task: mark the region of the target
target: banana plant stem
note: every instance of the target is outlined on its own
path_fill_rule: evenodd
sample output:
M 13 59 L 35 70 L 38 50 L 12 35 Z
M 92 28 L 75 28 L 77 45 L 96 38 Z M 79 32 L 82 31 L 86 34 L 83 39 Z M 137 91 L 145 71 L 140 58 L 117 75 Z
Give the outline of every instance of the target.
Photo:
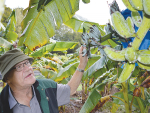
M 112 95 L 111 97 L 117 98 L 123 102 L 124 103 L 125 103 L 124 99 L 121 98 L 117 96 Z
M 133 96 L 130 106 L 130 110 L 132 111 L 132 107 L 134 96 Z
M 149 31 L 150 25 L 150 18 L 146 17 L 146 15 L 144 14 L 142 23 L 136 34 L 136 36 L 132 44 L 132 47 L 136 50 L 138 50 L 140 46 L 142 41 L 143 41 L 144 38 L 147 33 L 148 29 Z
M 140 87 L 142 95 L 140 96 L 144 99 L 142 100 L 145 100 L 144 89 L 144 87 Z M 138 85 L 140 86 L 142 82 L 140 78 L 138 78 Z
M 87 96 L 87 89 L 88 85 L 87 87 L 88 79 L 86 79 L 85 84 L 85 91 L 84 92 Z
M 125 102 L 125 105 L 126 113 L 131 113 L 131 111 L 129 105 L 128 91 L 128 80 L 127 82 L 123 82 L 122 84 L 123 88 L 123 94 Z

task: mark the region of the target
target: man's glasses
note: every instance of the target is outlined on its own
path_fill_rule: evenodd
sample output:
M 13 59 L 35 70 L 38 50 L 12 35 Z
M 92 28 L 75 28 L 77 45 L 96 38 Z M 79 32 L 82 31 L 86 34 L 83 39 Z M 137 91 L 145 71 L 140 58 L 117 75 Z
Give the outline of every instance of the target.
M 32 62 L 28 60 L 25 61 L 25 62 L 14 67 L 11 69 L 16 69 L 16 71 L 19 71 L 17 72 L 24 70 L 22 69 L 26 66 L 31 66 Z

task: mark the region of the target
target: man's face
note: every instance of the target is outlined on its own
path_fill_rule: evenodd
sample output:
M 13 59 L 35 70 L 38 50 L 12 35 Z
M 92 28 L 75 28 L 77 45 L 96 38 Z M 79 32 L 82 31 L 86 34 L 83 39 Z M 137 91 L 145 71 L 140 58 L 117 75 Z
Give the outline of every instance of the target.
M 7 82 L 10 86 L 15 87 L 19 87 L 17 88 L 22 87 L 30 86 L 35 83 L 36 80 L 34 74 L 33 69 L 29 61 L 30 60 L 25 60 L 21 62 L 17 64 L 16 64 L 10 72 L 9 75 L 10 73 L 10 77 L 9 77 Z

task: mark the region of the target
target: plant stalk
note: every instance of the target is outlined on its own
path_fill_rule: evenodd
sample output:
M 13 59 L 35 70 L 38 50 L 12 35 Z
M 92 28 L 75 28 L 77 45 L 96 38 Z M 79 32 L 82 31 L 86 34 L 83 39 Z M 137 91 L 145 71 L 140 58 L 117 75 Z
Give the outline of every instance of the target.
M 126 113 L 131 113 L 131 111 L 129 105 L 128 91 L 128 80 L 127 82 L 123 82 L 122 84 L 123 88 L 123 94 L 125 102 L 125 107 Z
M 138 50 L 141 44 L 141 42 L 142 42 L 150 27 L 150 18 L 146 17 L 146 15 L 144 14 L 142 23 L 136 34 L 136 36 L 132 44 L 132 47 L 136 50 Z

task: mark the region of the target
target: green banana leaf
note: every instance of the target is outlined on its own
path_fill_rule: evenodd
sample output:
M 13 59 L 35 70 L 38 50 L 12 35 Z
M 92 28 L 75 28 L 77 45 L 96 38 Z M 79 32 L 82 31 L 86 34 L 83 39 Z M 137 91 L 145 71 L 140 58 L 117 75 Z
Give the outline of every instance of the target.
M 66 67 L 61 69 L 57 75 L 57 78 L 54 80 L 57 82 L 59 82 L 66 78 L 67 78 L 72 75 L 73 75 L 79 63 L 80 62 L 76 62 L 72 64 L 71 64 Z
M 5 39 L 1 37 L 0 38 L 0 46 L 5 47 L 6 50 L 9 50 L 12 46 L 12 44 Z
M 79 8 L 79 0 L 40 0 L 39 2 L 36 0 L 30 0 L 29 9 L 28 7 L 27 14 L 22 22 L 23 33 L 20 39 L 18 45 L 21 46 L 24 44 L 31 50 L 33 51 L 34 50 L 38 47 L 38 48 L 46 44 L 48 41 L 50 37 L 54 36 L 56 27 L 59 28 L 61 24 L 67 22 L 75 13 Z
M 95 90 L 94 88 L 88 97 L 86 101 L 81 109 L 79 113 L 90 113 L 94 108 L 97 104 L 102 96 L 100 95 L 97 89 L 96 87 Z M 105 87 L 106 83 L 102 83 L 98 85 L 99 89 L 99 91 L 103 91 Z
M 82 80 L 84 80 L 91 76 L 92 76 L 92 74 L 96 72 L 98 70 L 102 68 L 103 68 L 103 67 L 107 61 L 105 56 L 102 57 L 91 66 L 87 69 L 83 75 Z
M 97 61 L 101 58 L 100 55 L 96 55 L 92 54 L 91 58 L 88 59 L 88 61 L 87 65 L 85 69 L 86 70 L 90 67 Z
M 41 60 L 44 61 L 45 66 L 49 66 L 50 68 L 56 72 L 60 71 L 59 70 L 60 65 L 57 63 L 56 62 L 58 61 L 53 61 L 49 59 L 45 58 L 42 57 Z M 60 59 L 59 58 L 59 60 L 60 60 Z
M 144 106 L 145 108 L 145 105 L 141 98 L 139 97 L 137 97 L 133 99 L 133 106 L 137 108 L 138 109 L 140 109 L 140 106 Z M 124 105 L 124 103 L 122 101 L 117 98 L 114 98 L 113 96 L 113 101 L 115 104 Z M 118 92 L 113 95 L 121 98 L 124 99 L 123 92 Z M 130 104 L 131 103 L 133 96 L 129 94 L 128 95 Z M 139 101 L 140 103 L 141 104 L 138 103 Z M 144 110 L 143 109 L 143 111 L 144 111 Z
M 91 54 L 96 54 L 98 50 L 98 48 L 92 47 L 90 48 Z
M 46 54 L 53 51 L 62 51 L 70 49 L 72 49 L 79 43 L 77 42 L 55 42 L 57 43 L 52 43 L 44 46 L 38 49 L 32 53 L 31 52 L 30 56 L 35 58 L 44 56 Z
M 8 17 L 9 21 L 6 27 L 5 35 L 5 39 L 7 39 L 7 41 L 12 42 L 17 40 L 18 36 L 18 35 L 15 31 L 16 18 L 15 14 L 15 10 L 13 10 L 9 18 Z
M 116 113 L 120 105 L 114 103 L 112 104 L 111 113 Z
M 90 3 L 90 0 L 81 0 L 85 3 Z
M 57 72 L 44 68 L 40 68 L 40 71 L 42 74 L 43 75 L 47 78 L 54 80 L 57 76 Z
M 82 32 L 83 34 L 83 28 L 87 30 L 90 29 L 88 28 L 93 26 L 91 25 L 96 25 L 100 31 L 102 36 L 104 36 L 105 35 L 104 28 L 105 25 L 99 25 L 98 23 L 90 22 L 86 20 L 82 17 L 77 15 L 74 15 L 69 21 L 65 22 L 65 25 L 69 26 L 69 27 L 78 32 Z
M 1 7 L 0 8 L 0 21 L 1 23 L 1 19 L 4 12 L 4 8 L 5 0 L 0 0 Z
M 110 69 L 110 70 L 105 72 L 101 74 L 100 73 L 98 78 L 96 78 L 96 79 L 88 88 L 89 91 L 93 89 L 96 85 L 103 82 L 103 80 L 108 80 L 111 78 L 109 77 L 113 75 L 112 74 L 115 69 L 116 68 L 114 68 Z M 116 74 L 115 77 L 114 75 L 112 79 L 115 81 L 116 77 Z M 99 73 L 95 73 L 91 76 L 94 76 L 94 74 L 98 74 Z M 101 69 L 100 68 L 100 70 L 101 70 Z
M 69 65 L 78 61 L 78 58 L 74 58 L 76 59 L 71 59 L 65 62 L 64 63 L 62 66 L 63 68 Z
M 87 99 L 80 111 L 80 113 L 88 113 L 92 111 L 95 106 L 96 106 L 99 101 L 101 97 L 101 94 L 100 96 L 99 91 L 104 91 L 104 89 L 107 83 L 115 81 L 113 80 L 117 78 L 117 75 L 116 75 L 112 76 L 112 77 L 107 79 L 107 78 L 104 80 L 99 84 L 95 86 L 95 89 L 94 87 Z

